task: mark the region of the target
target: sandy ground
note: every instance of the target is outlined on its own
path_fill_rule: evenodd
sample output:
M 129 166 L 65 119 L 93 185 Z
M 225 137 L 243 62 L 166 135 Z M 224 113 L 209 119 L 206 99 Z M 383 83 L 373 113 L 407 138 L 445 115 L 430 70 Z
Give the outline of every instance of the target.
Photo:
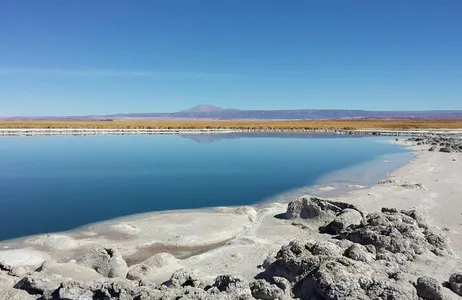
M 330 238 L 318 233 L 317 226 L 307 227 L 276 217 L 286 211 L 287 203 L 269 203 L 254 207 L 218 208 L 207 210 L 181 211 L 144 214 L 92 225 L 75 231 L 31 237 L 0 243 L 0 262 L 18 265 L 37 265 L 49 258 L 59 262 L 66 262 L 78 256 L 82 251 L 94 245 L 101 245 L 117 247 L 129 264 L 137 263 L 156 253 L 169 252 L 179 258 L 174 267 L 192 269 L 206 278 L 213 278 L 221 274 L 239 274 L 251 279 L 262 270 L 258 267 L 269 254 L 277 252 L 281 246 L 295 239 L 304 240 L 312 238 L 319 240 Z M 387 181 L 369 188 L 360 185 L 357 190 L 341 195 L 337 200 L 353 203 L 370 212 L 378 211 L 383 207 L 395 207 L 401 209 L 416 208 L 426 212 L 431 224 L 441 228 L 448 237 L 454 252 L 454 256 L 442 258 L 422 258 L 413 268 L 416 275 L 430 275 L 441 280 L 447 280 L 450 273 L 462 270 L 460 258 L 462 251 L 462 153 L 442 153 L 428 152 L 427 147 L 413 146 L 414 159 L 407 165 L 391 173 Z M 171 267 L 163 273 L 156 274 L 154 280 L 160 283 L 169 278 L 172 272 Z

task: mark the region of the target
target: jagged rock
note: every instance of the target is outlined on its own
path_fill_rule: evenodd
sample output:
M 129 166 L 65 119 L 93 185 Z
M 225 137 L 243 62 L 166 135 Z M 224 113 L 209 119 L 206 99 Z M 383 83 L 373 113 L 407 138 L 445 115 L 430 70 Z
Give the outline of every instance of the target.
M 18 279 L 14 277 L 7 274 L 6 270 L 2 271 L 0 271 L 0 299 L 5 300 L 25 300 L 34 299 L 34 300 L 38 297 L 31 295 L 25 291 L 13 288 L 14 285 L 17 280 Z
M 5 300 L 34 300 L 38 298 L 34 296 L 29 294 L 25 291 L 16 289 L 9 287 L 0 286 L 0 299 Z
M 178 270 L 182 267 L 178 263 L 176 258 L 172 255 L 168 253 L 158 253 L 139 264 L 131 266 L 128 271 L 127 278 L 133 280 L 139 280 L 145 277 L 148 277 L 155 274 L 159 270 L 157 269 L 163 268 L 169 265 L 173 267 L 177 267 Z
M 125 278 L 127 274 L 128 270 L 128 266 L 117 249 L 113 248 L 103 248 L 101 247 L 92 249 L 85 254 L 79 259 L 78 258 L 77 263 L 83 266 L 94 269 L 94 270 L 103 275 L 110 278 L 117 278 L 115 277 Z
M 9 272 L 9 275 L 17 277 L 26 277 L 24 276 L 29 275 L 34 271 L 32 270 L 34 269 L 29 266 L 15 266 L 14 268 L 13 266 Z
M 261 267 L 266 269 L 267 268 L 273 263 L 277 260 L 276 259 L 274 253 L 270 253 L 266 259 L 264 261 L 261 266 Z
M 367 215 L 365 224 L 352 228 L 348 228 L 340 233 L 341 238 L 344 238 L 356 243 L 364 245 L 372 245 L 382 254 L 387 251 L 393 254 L 404 254 L 407 260 L 414 260 L 416 256 L 421 254 L 427 250 L 439 255 L 446 253 L 448 250 L 447 242 L 444 237 L 429 230 L 427 225 L 419 224 L 415 218 L 413 218 L 406 213 L 391 211 L 385 209 L 382 213 L 374 213 Z
M 242 295 L 251 295 L 251 293 L 248 281 L 244 278 L 240 276 L 226 275 L 221 275 L 216 278 L 213 287 L 215 287 L 221 292 L 225 292 L 230 293 L 241 296 Z
M 259 277 L 268 280 L 273 277 L 281 277 L 285 278 L 291 282 L 296 282 L 305 277 L 319 266 L 324 261 L 328 259 L 328 257 L 319 255 L 317 256 L 312 254 L 310 250 L 313 244 L 309 243 L 306 245 L 299 241 L 292 241 L 287 245 L 283 246 L 277 254 L 273 263 L 269 266 L 266 269 Z
M 113 300 L 111 299 L 118 300 L 132 300 L 138 293 L 137 285 L 131 281 L 124 279 L 118 278 L 106 280 L 98 287 L 94 289 L 93 294 L 94 294 L 93 299 L 104 299 Z
M 331 300 L 340 299 L 408 299 L 416 300 L 417 296 L 414 288 L 410 283 L 406 284 L 402 284 L 389 279 L 386 273 L 375 268 L 368 264 L 343 257 L 338 257 L 322 263 L 315 271 L 294 286 L 294 292 L 295 296 L 303 300 L 327 299 Z
M 344 252 L 344 256 L 345 256 L 354 260 L 358 261 L 367 262 L 365 263 L 375 260 L 376 257 L 375 248 L 374 246 L 368 245 L 370 247 L 367 247 L 356 243 L 352 245 Z
M 48 299 L 51 298 L 51 294 L 60 286 L 60 283 L 45 277 L 27 276 L 20 280 L 14 287 L 17 289 L 23 290 L 32 295 L 43 295 L 44 299 Z
M 454 149 L 453 149 L 449 147 L 444 147 L 440 148 L 439 152 L 450 153 L 454 152 Z
M 462 273 L 455 273 L 451 275 L 449 281 L 450 287 L 453 292 L 461 296 L 462 296 Z
M 185 270 L 186 269 L 181 269 L 173 273 L 169 281 L 167 281 L 164 285 L 168 287 L 176 287 L 176 288 L 188 286 L 195 287 L 203 287 L 205 286 L 204 282 L 200 279 L 198 275 L 191 271 Z
M 382 180 L 381 180 L 376 183 L 380 185 L 394 184 L 397 182 L 393 179 L 388 179 L 390 178 Z
M 308 246 L 307 249 L 310 250 L 313 255 L 321 255 L 334 257 L 343 255 L 342 254 L 342 249 L 338 246 L 337 245 L 327 241 L 319 241 L 321 242 L 317 242 L 311 247 Z
M 436 151 L 438 148 L 435 146 L 433 146 L 429 148 L 428 151 Z
M 323 230 L 330 233 L 337 234 L 349 227 L 356 225 L 360 225 L 363 220 L 363 216 L 358 210 L 352 209 L 344 209 L 339 215 L 335 217 L 336 218 L 323 228 Z
M 289 281 L 285 278 L 281 277 L 273 277 L 271 281 L 270 279 L 270 282 L 278 287 L 287 295 L 289 295 L 291 290 L 291 285 Z
M 417 280 L 416 288 L 418 296 L 424 299 L 429 300 L 443 300 L 444 298 L 443 292 L 442 289 L 442 285 L 435 279 L 430 277 L 424 276 L 423 277 L 419 277 Z
M 407 189 L 423 190 L 427 190 L 426 189 L 423 185 L 422 183 L 408 184 L 410 183 L 404 183 L 399 186 Z
M 260 279 L 254 282 L 250 283 L 250 289 L 254 298 L 259 299 L 268 300 L 281 299 L 285 297 L 284 291 L 275 285 L 273 285 L 264 280 Z
M 421 212 L 418 211 L 414 209 L 410 209 L 412 210 L 402 210 L 400 211 L 401 213 L 406 215 L 409 216 L 416 221 L 418 226 L 421 228 L 426 229 L 428 228 L 428 224 L 427 224 L 425 215 Z
M 286 219 L 332 219 L 346 207 L 339 207 L 336 202 L 331 201 L 323 199 L 316 197 L 304 197 L 293 201 L 289 203 L 286 213 Z
M 55 292 L 55 294 L 58 299 L 73 300 L 93 300 L 93 292 L 90 287 L 79 282 L 70 281 L 62 283 L 60 287 Z
M 373 283 L 373 269 L 364 267 L 365 265 L 358 263 L 353 263 L 353 261 L 346 259 L 342 259 L 340 260 L 330 261 L 323 263 L 313 275 L 313 282 L 312 291 L 326 299 L 345 299 L 348 297 L 360 299 L 365 298 L 360 295 L 365 293 L 361 290 L 365 287 Z

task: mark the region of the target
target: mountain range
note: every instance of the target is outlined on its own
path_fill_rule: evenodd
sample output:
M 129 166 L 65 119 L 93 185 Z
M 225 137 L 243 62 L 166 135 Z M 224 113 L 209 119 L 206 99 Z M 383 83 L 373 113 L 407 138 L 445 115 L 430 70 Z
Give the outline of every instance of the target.
M 244 110 L 228 108 L 223 108 L 211 105 L 199 105 L 192 108 L 170 113 L 131 113 L 104 115 L 57 117 L 25 117 L 3 118 L 3 120 L 103 120 L 107 121 L 125 119 L 206 119 L 229 120 L 297 120 L 303 119 L 305 120 L 314 119 L 462 119 L 462 110 L 436 110 L 414 111 L 381 111 L 359 110 L 333 109 L 306 109 L 284 110 Z

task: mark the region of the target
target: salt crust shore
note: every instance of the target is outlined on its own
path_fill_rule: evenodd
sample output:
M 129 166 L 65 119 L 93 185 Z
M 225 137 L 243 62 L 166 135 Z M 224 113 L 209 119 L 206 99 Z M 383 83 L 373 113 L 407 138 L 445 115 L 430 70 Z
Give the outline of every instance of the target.
M 294 133 L 329 133 L 355 135 L 372 135 L 398 136 L 423 135 L 430 133 L 441 134 L 439 133 L 450 134 L 458 134 L 462 133 L 462 129 L 442 129 L 434 130 L 430 129 L 424 130 L 389 130 L 369 129 L 353 130 L 331 129 L 315 129 L 303 130 L 281 129 L 272 130 L 268 129 L 180 129 L 100 129 L 78 128 L 0 128 L 0 136 L 38 136 L 43 135 L 47 136 L 64 135 L 151 135 L 174 134 L 205 134 L 240 133 L 252 133 L 256 132 L 275 133 L 287 132 Z
M 227 207 L 208 210 L 178 211 L 138 215 L 96 224 L 74 231 L 29 237 L 0 243 L 0 262 L 13 266 L 39 266 L 46 260 L 51 259 L 60 262 L 68 262 L 87 249 L 97 245 L 117 248 L 128 262 L 137 263 L 158 252 L 171 252 L 179 258 L 175 263 L 151 276 L 150 280 L 159 284 L 167 280 L 176 269 L 182 268 L 194 270 L 203 278 L 211 279 L 221 274 L 235 274 L 251 279 L 262 270 L 257 267 L 271 254 L 278 251 L 282 246 L 293 240 L 326 240 L 331 237 L 319 233 L 317 228 L 294 226 L 291 221 L 274 217 L 286 212 L 287 203 L 272 203 L 259 207 Z M 427 273 L 441 282 L 447 280 L 449 274 L 462 270 L 462 184 L 462 153 L 447 153 L 429 152 L 427 145 L 417 146 L 410 142 L 398 142 L 411 148 L 415 157 L 409 164 L 391 173 L 388 180 L 369 188 L 360 189 L 337 197 L 336 200 L 354 204 L 365 209 L 369 212 L 378 212 L 383 207 L 394 207 L 400 209 L 415 209 L 425 212 L 432 226 L 443 229 L 455 254 L 450 256 L 440 257 L 420 257 L 413 263 L 411 272 L 419 276 Z

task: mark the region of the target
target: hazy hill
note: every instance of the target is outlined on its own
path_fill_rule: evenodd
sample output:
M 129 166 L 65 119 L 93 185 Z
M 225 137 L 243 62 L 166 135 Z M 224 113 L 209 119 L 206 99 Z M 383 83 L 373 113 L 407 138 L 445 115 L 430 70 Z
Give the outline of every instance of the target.
M 352 119 L 350 118 L 374 119 L 462 119 L 462 110 L 440 110 L 418 111 L 378 111 L 356 110 L 334 109 L 306 109 L 284 110 L 244 110 L 224 108 L 211 105 L 199 105 L 192 108 L 176 112 L 166 113 L 131 113 L 93 116 L 47 117 L 26 117 L 2 118 L 9 120 L 103 120 L 108 120 L 129 118 L 142 119 L 150 118 L 151 119 L 164 118 L 171 119 L 207 119 L 230 120 L 244 119 L 263 120 L 283 120 L 312 119 Z

